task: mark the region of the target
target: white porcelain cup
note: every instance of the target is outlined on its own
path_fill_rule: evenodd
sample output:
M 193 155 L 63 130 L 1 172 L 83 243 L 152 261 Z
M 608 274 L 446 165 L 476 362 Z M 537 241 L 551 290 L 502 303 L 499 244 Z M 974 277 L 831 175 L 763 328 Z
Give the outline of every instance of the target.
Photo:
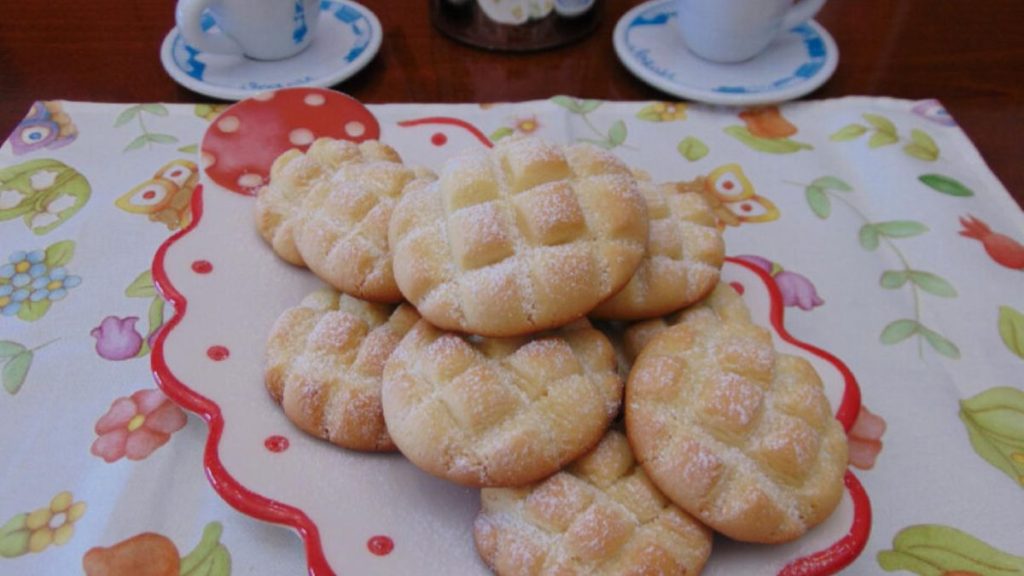
M 676 0 L 678 24 L 685 44 L 693 53 L 707 60 L 723 63 L 733 63 L 747 60 L 764 51 L 781 32 L 789 30 L 812 18 L 824 4 L 825 0 L 730 0 Z
M 308 46 L 314 36 L 320 11 L 320 0 L 179 0 L 176 9 L 176 21 L 178 29 L 188 44 L 204 52 L 241 55 L 260 60 L 275 60 L 290 57 L 300 52 Z M 219 30 L 211 30 L 210 21 L 204 17 L 204 13 L 209 13 Z

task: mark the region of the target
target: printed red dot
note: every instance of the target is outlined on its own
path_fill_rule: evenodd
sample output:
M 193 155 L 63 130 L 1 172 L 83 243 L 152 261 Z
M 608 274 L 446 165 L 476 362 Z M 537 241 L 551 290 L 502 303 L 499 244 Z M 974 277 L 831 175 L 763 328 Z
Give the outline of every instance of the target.
M 379 556 L 385 556 L 391 553 L 394 547 L 394 542 L 390 537 L 382 535 L 378 535 L 370 538 L 367 543 L 367 547 L 372 554 Z
M 734 182 L 727 180 L 722 185 L 724 189 L 728 190 L 732 190 L 735 186 Z
M 730 282 L 730 285 L 738 294 L 743 295 L 745 291 L 745 288 L 743 284 L 733 281 L 735 282 Z
M 144 193 L 143 192 L 142 198 L 146 200 L 151 200 L 156 197 L 156 193 L 153 191 L 148 191 Z
M 750 212 L 753 210 L 753 206 L 751 204 L 747 203 L 743 203 L 740 208 L 744 212 Z
M 209 261 L 205 260 L 196 260 L 190 265 L 193 271 L 198 274 L 206 274 L 210 273 L 213 269 L 213 265 Z
M 222 361 L 228 358 L 230 354 L 229 349 L 223 346 L 219 345 L 215 345 L 208 348 L 207 352 L 207 356 L 212 360 L 217 362 Z
M 432 135 L 431 139 L 431 143 L 435 146 L 441 147 L 447 143 L 447 136 L 444 134 L 439 132 Z
M 267 450 L 274 453 L 280 453 L 288 449 L 290 444 L 289 440 L 285 437 L 280 435 L 273 435 L 265 438 L 264 444 Z

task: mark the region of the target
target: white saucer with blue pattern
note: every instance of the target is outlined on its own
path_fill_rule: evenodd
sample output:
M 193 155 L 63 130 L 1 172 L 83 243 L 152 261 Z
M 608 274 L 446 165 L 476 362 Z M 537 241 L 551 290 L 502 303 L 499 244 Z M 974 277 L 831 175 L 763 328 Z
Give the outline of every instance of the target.
M 272 61 L 255 60 L 240 56 L 214 54 L 201 51 L 187 44 L 176 27 L 169 33 L 161 46 L 161 61 L 165 69 L 173 79 L 190 90 L 212 97 L 231 100 L 240 100 L 266 91 L 293 86 L 332 86 L 350 77 L 367 65 L 379 50 L 382 39 L 381 25 L 373 12 L 361 5 L 347 0 L 321 0 L 321 13 L 315 38 L 306 50 L 290 58 Z M 204 29 L 214 28 L 216 24 L 207 12 L 202 25 Z
M 782 34 L 763 52 L 750 60 L 735 64 L 718 64 L 703 59 L 690 52 L 683 42 L 676 22 L 677 14 L 674 0 L 652 0 L 630 10 L 617 23 L 613 38 L 615 50 L 623 64 L 637 77 L 652 86 L 677 97 L 721 105 L 752 105 L 774 103 L 796 98 L 815 90 L 831 77 L 838 63 L 838 50 L 833 39 L 826 30 L 814 21 L 807 22 Z

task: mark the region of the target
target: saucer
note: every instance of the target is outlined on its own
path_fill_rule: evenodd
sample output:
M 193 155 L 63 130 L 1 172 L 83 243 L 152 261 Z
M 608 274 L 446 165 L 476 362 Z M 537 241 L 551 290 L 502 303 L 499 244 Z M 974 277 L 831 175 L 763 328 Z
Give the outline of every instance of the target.
M 316 36 L 307 49 L 295 56 L 283 60 L 269 61 L 255 60 L 241 56 L 216 54 L 200 51 L 187 44 L 176 27 L 168 34 L 161 47 L 161 61 L 165 69 L 173 79 L 190 90 L 216 98 L 237 100 L 275 89 L 299 86 L 331 86 L 349 78 L 368 64 L 379 50 L 382 39 L 382 27 L 373 12 L 359 4 L 345 0 L 323 0 Z M 211 16 L 206 14 L 202 25 L 205 30 L 216 27 Z
M 613 38 L 616 53 L 625 66 L 640 79 L 652 86 L 677 97 L 721 105 L 749 105 L 773 103 L 797 98 L 816 89 L 831 77 L 838 63 L 838 49 L 831 35 L 816 22 L 810 21 L 783 33 L 763 52 L 750 60 L 735 64 L 718 64 L 703 59 L 690 52 L 683 42 L 676 22 L 677 14 L 674 0 L 651 0 L 630 10 L 617 23 Z

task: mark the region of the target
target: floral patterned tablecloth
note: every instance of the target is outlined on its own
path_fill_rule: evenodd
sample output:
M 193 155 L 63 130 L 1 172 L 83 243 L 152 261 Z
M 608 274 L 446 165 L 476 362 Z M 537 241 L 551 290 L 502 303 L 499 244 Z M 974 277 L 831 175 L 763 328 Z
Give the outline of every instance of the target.
M 433 167 L 458 147 L 529 132 L 560 141 L 587 140 L 610 149 L 659 180 L 701 181 L 723 227 L 729 253 L 762 268 L 774 278 L 785 300 L 788 331 L 841 357 L 858 377 L 864 406 L 850 434 L 851 460 L 874 506 L 871 537 L 849 573 L 1024 574 L 1024 216 L 939 102 L 854 98 L 739 111 L 661 102 L 616 103 L 561 97 L 543 101 L 490 105 L 370 105 L 386 139 L 424 139 L 432 153 L 419 161 Z M 131 562 L 143 557 L 153 574 L 299 574 L 305 571 L 304 547 L 292 531 L 248 518 L 225 505 L 203 477 L 205 424 L 170 401 L 153 383 L 148 357 L 153 336 L 172 312 L 155 289 L 150 270 L 156 249 L 191 220 L 189 200 L 198 180 L 198 143 L 221 109 L 207 105 L 122 105 L 38 101 L 0 150 L 0 458 L 0 575 L 130 573 Z

